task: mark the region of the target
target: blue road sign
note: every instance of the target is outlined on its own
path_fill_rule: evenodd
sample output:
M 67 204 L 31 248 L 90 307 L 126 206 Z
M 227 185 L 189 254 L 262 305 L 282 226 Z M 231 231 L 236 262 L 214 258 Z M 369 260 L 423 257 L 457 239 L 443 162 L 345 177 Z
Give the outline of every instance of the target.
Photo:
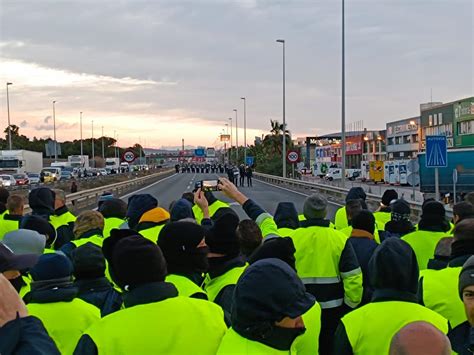
M 254 163 L 254 157 L 252 156 L 247 156 L 246 159 L 246 165 L 248 166 L 252 166 Z
M 447 140 L 446 136 L 426 136 L 426 168 L 434 168 L 447 167 Z
M 205 150 L 203 149 L 195 149 L 194 154 L 197 157 L 204 157 L 205 155 Z

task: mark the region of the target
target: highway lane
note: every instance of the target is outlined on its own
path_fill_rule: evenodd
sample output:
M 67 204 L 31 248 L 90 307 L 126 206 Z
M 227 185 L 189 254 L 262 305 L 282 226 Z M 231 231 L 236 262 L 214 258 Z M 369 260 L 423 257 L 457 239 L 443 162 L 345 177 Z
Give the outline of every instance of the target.
M 127 198 L 133 194 L 138 193 L 148 193 L 157 198 L 161 207 L 168 209 L 172 201 L 179 199 L 184 192 L 191 192 L 194 188 L 196 181 L 209 180 L 218 178 L 217 174 L 209 174 L 179 173 L 171 176 L 130 194 L 124 196 L 121 198 Z M 267 211 L 273 214 L 279 202 L 293 202 L 299 213 L 303 213 L 303 208 L 304 200 L 308 195 L 265 183 L 254 179 L 253 182 L 253 187 L 240 187 L 239 189 L 247 196 L 255 201 Z M 215 196 L 219 199 L 231 203 L 231 207 L 236 211 L 241 219 L 248 218 L 240 206 L 230 200 L 220 192 L 215 192 Z M 328 218 L 334 220 L 335 211 L 340 207 L 331 203 L 328 207 Z

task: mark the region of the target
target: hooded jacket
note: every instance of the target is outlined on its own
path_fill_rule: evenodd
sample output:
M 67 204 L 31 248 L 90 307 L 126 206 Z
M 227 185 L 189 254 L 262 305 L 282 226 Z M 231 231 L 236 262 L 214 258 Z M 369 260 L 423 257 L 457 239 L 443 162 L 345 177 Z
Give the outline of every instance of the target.
M 130 197 L 128 201 L 128 207 L 126 217 L 128 221 L 128 225 L 131 229 L 135 229 L 141 218 L 144 213 L 148 211 L 157 207 L 158 205 L 158 200 L 149 194 L 138 194 Z
M 32 190 L 29 195 L 29 206 L 32 210 L 32 215 L 40 215 L 48 218 L 54 214 L 55 194 L 52 190 L 48 188 L 41 187 Z
M 295 229 L 299 228 L 299 223 L 298 214 L 294 203 L 290 202 L 280 202 L 278 205 L 274 215 L 274 220 L 277 225 L 278 229 L 284 228 Z

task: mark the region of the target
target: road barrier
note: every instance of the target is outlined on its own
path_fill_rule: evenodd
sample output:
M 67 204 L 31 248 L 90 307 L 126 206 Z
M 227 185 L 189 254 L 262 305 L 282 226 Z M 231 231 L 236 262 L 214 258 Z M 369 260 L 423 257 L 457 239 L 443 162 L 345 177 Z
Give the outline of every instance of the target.
M 97 205 L 98 198 L 105 192 L 109 192 L 118 197 L 130 192 L 132 192 L 153 182 L 171 175 L 176 172 L 174 169 L 167 169 L 154 174 L 151 174 L 146 176 L 134 178 L 133 179 L 117 183 L 106 185 L 99 187 L 66 195 L 66 204 L 76 210 L 80 210 L 90 206 Z M 25 206 L 25 213 L 30 213 L 31 209 L 27 206 Z
M 270 184 L 287 188 L 296 191 L 305 192 L 309 195 L 313 193 L 319 193 L 325 196 L 330 202 L 341 205 L 345 205 L 345 198 L 349 190 L 349 189 L 317 183 L 288 178 L 286 178 L 255 172 L 254 177 L 259 180 L 266 182 Z M 412 219 L 417 222 L 421 216 L 422 210 L 422 203 L 414 201 L 406 200 L 410 204 L 412 215 Z M 371 210 L 375 210 L 380 204 L 381 200 L 381 196 L 366 192 L 367 196 L 366 202 Z M 448 208 L 446 209 L 448 217 L 452 217 L 452 209 Z

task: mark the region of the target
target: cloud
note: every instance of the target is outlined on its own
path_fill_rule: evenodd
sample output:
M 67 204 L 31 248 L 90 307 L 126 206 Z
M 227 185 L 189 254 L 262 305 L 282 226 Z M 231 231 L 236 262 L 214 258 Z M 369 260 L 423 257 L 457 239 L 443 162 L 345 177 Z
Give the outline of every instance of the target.
M 43 121 L 45 124 L 49 123 L 49 122 L 52 118 L 52 116 L 46 116 Z
M 28 122 L 25 120 L 24 120 L 20 122 L 19 126 L 20 128 L 24 128 L 28 126 Z

